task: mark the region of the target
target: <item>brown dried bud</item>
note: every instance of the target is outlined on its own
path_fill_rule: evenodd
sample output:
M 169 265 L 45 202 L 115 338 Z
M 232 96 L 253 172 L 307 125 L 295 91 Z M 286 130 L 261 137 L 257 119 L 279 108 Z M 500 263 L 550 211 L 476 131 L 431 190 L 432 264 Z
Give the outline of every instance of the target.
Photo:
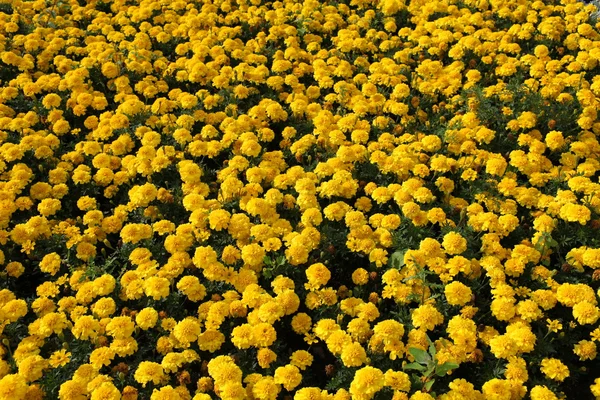
M 477 64 L 477 60 L 476 59 L 473 59 L 469 60 L 469 66 L 470 68 L 474 68 Z
M 325 372 L 328 377 L 331 377 L 335 372 L 335 366 L 332 364 L 328 364 L 325 368 Z
M 202 375 L 208 375 L 208 361 L 204 360 L 202 362 L 200 370 Z
M 369 294 L 369 296 L 368 301 L 374 304 L 377 304 L 378 300 L 379 302 L 379 297 L 377 293 L 373 292 Z
M 109 346 L 109 341 L 107 337 L 105 336 L 99 336 L 98 339 L 97 343 L 97 347 L 105 347 Z
M 115 373 L 120 373 L 118 372 L 125 374 L 125 375 L 129 373 L 129 367 L 126 363 L 122 362 L 112 368 L 112 372 Z
M 336 249 L 334 245 L 332 244 L 330 244 L 327 249 L 328 252 L 333 255 L 335 253 Z
M 183 386 L 184 386 L 191 383 L 191 379 L 190 375 L 188 371 L 183 371 L 178 374 L 177 379 L 180 385 Z
M 596 269 L 596 271 L 595 269 L 592 276 L 592 280 L 595 281 L 600 280 L 600 269 Z
M 138 390 L 135 388 L 131 386 L 127 386 L 123 389 L 122 396 L 122 400 L 137 400 L 138 396 Z
M 349 290 L 348 289 L 345 285 L 343 285 L 339 287 L 337 293 L 340 298 L 343 299 L 347 298 L 349 294 Z
M 218 294 L 216 293 L 211 296 L 211 300 L 217 302 L 222 300 L 222 297 Z
M 130 309 L 126 307 L 123 307 L 122 311 L 121 309 L 121 316 L 129 316 L 131 311 L 130 310 Z
M 599 229 L 600 227 L 600 221 L 599 219 L 595 219 L 590 222 L 590 227 L 594 229 Z
M 557 50 L 558 54 L 562 56 L 563 55 L 565 50 L 564 47 L 558 47 Z
M 476 349 L 469 355 L 468 359 L 472 362 L 475 363 L 479 363 L 483 361 L 484 356 L 482 351 L 480 349 Z
M 556 126 L 556 120 L 553 119 L 549 121 L 547 126 L 548 126 L 549 129 L 554 129 Z
M 563 263 L 561 267 L 562 272 L 568 273 L 572 270 L 572 266 L 570 264 L 566 263 Z
M 371 273 L 370 271 L 369 278 L 370 280 L 374 280 L 376 279 L 378 275 L 376 271 L 372 271 Z
M 297 162 L 301 163 L 303 159 L 302 154 L 296 154 L 296 156 L 295 157 Z
M 161 311 L 158 313 L 159 317 L 159 318 L 163 319 L 168 317 L 168 313 L 167 315 L 166 311 Z

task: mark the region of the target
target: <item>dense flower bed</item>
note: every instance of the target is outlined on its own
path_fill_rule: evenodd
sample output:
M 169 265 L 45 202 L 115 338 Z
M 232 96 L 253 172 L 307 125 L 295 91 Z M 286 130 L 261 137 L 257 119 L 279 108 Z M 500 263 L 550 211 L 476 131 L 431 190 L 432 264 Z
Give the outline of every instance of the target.
M 0 400 L 42 399 L 261 400 L 425 400 L 600 398 L 598 290 L 600 286 L 600 122 L 597 115 L 600 93 L 600 27 L 591 16 L 597 8 L 576 1 L 478 0 L 343 0 L 339 1 L 183 0 L 0 0 Z

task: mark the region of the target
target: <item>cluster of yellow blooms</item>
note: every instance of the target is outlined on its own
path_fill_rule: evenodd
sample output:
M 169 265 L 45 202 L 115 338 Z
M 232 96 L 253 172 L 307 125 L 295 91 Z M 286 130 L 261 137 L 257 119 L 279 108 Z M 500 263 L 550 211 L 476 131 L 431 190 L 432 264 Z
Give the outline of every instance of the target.
M 600 359 L 596 355 L 600 335 L 600 119 L 600 25 L 591 17 L 597 8 L 574 0 L 351 0 L 347 1 L 173 0 L 0 0 L 0 400 L 211 400 L 425 400 L 430 399 L 549 400 L 600 397 Z

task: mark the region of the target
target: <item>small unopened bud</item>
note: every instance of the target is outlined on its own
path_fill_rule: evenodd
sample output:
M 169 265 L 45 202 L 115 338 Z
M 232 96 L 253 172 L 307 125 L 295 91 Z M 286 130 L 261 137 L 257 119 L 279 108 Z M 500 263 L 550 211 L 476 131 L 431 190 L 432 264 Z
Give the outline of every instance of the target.
M 369 302 L 374 303 L 372 304 L 377 304 L 378 300 L 379 302 L 379 297 L 377 293 L 373 292 L 369 294 Z
M 328 377 L 332 376 L 335 372 L 335 366 L 332 364 L 327 364 L 325 368 L 325 372 Z

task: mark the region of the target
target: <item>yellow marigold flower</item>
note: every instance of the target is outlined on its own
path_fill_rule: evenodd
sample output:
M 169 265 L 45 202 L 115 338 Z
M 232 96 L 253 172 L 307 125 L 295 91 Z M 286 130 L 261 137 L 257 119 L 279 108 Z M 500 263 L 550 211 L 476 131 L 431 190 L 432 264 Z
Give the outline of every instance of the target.
M 379 248 L 375 248 L 369 252 L 369 260 L 370 262 L 375 264 L 377 268 L 380 268 L 387 264 L 388 260 L 387 254 L 388 256 L 388 254 L 387 250 Z M 381 244 L 385 247 L 387 245 Z
M 494 378 L 485 383 L 482 387 L 482 392 L 485 398 L 486 399 L 495 400 L 499 400 L 510 399 L 512 395 L 511 385 L 508 380 L 503 380 Z
M 341 357 L 342 361 L 346 367 L 358 367 L 365 363 L 367 359 L 366 351 L 360 344 L 356 342 L 352 342 L 352 343 L 345 345 L 341 353 Z
M 84 400 L 88 398 L 88 392 L 85 384 L 74 380 L 67 380 L 66 382 L 62 383 L 59 389 L 59 400 Z
M 91 400 L 121 400 L 121 394 L 119 390 L 110 382 L 104 382 L 92 391 Z
M 210 228 L 216 231 L 220 231 L 226 229 L 227 229 L 231 215 L 230 213 L 225 210 L 219 209 L 211 212 L 208 219 Z
M 545 142 L 549 149 L 553 151 L 555 151 L 561 149 L 565 144 L 565 140 L 563 136 L 562 132 L 553 130 L 547 133 L 545 138 Z
M 279 385 L 275 381 L 273 377 L 268 376 L 262 378 L 252 386 L 252 393 L 256 399 L 261 400 L 275 400 L 281 389 Z
M 412 322 L 414 326 L 418 328 L 421 327 L 426 330 L 432 330 L 438 325 L 443 323 L 444 319 L 443 315 L 431 304 L 424 304 L 415 309 L 412 314 Z
M 385 381 L 384 373 L 378 369 L 370 366 L 366 366 L 356 371 L 353 379 L 350 385 L 350 393 L 353 397 L 370 399 L 374 397 L 374 395 L 384 387 Z
M 590 220 L 591 216 L 591 212 L 589 208 L 585 206 L 569 203 L 567 203 L 560 208 L 559 212 L 559 216 L 564 220 L 568 222 L 578 222 L 582 225 L 584 225 Z
M 498 358 L 503 358 L 507 359 L 512 356 L 516 355 L 518 352 L 518 348 L 515 342 L 510 336 L 506 335 L 498 335 L 490 340 L 490 344 L 491 352 Z
M 302 376 L 298 368 L 290 364 L 289 364 L 282 367 L 278 367 L 275 371 L 274 376 L 275 382 L 282 385 L 286 390 L 291 391 L 295 388 L 300 384 L 302 380 Z
M 163 368 L 160 364 L 154 362 L 146 361 L 142 361 L 139 365 L 134 375 L 134 379 L 144 387 L 145 387 L 147 383 L 151 382 L 155 385 L 161 384 L 166 378 Z
M 38 355 L 32 355 L 19 362 L 18 367 L 19 375 L 25 378 L 29 382 L 33 382 L 39 380 L 43 376 L 43 372 L 48 366 L 48 361 Z
M 116 305 L 115 300 L 109 297 L 105 297 L 100 299 L 95 303 L 91 306 L 91 310 L 94 314 L 96 316 L 101 319 L 108 317 L 116 312 Z
M 277 337 L 276 331 L 271 324 L 267 323 L 260 323 L 253 326 L 253 332 L 255 340 L 255 345 L 259 347 L 267 347 L 272 345 L 275 341 Z
M 568 307 L 574 307 L 577 303 L 585 301 L 591 304 L 597 305 L 596 294 L 590 286 L 583 284 L 577 284 L 563 283 L 558 288 L 556 292 L 556 299 L 562 304 Z
M 292 319 L 291 326 L 294 331 L 299 334 L 304 334 L 309 332 L 312 326 L 312 319 L 308 314 L 304 313 L 297 313 Z
M 596 396 L 596 398 L 600 397 L 600 378 L 596 378 L 594 381 L 594 384 L 590 386 L 591 391 L 594 396 Z
M 325 265 L 321 263 L 316 263 L 307 268 L 305 272 L 309 282 L 305 284 L 305 288 L 311 290 L 315 290 L 324 285 L 328 282 L 331 277 L 331 273 Z
M 240 349 L 246 349 L 251 347 L 254 343 L 254 330 L 250 324 L 243 324 L 236 327 L 232 330 L 231 337 L 231 341 L 234 345 L 236 347 Z
M 464 252 L 467 247 L 467 243 L 466 239 L 462 237 L 459 233 L 455 232 L 450 232 L 444 236 L 442 244 L 447 253 L 452 255 L 456 254 L 460 254 Z
M 147 296 L 151 297 L 155 300 L 159 300 L 168 296 L 170 291 L 170 283 L 168 279 L 159 277 L 153 276 L 144 281 L 143 286 L 144 292 Z
M 177 390 L 172 387 L 170 384 L 159 389 L 154 389 L 150 397 L 150 400 L 180 400 L 181 398 Z
M 173 331 L 173 336 L 182 343 L 184 344 L 193 342 L 197 340 L 200 333 L 200 324 L 195 319 L 191 318 L 186 318 L 183 320 L 178 322 Z
M 54 368 L 57 368 L 65 365 L 70 362 L 71 354 L 69 351 L 68 353 L 66 349 L 63 349 L 53 352 L 48 361 L 50 366 Z
M 515 298 L 502 296 L 494 299 L 491 304 L 491 309 L 492 313 L 498 320 L 503 321 L 507 321 L 511 319 L 515 315 L 516 311 L 515 302 L 516 302 Z
M 368 282 L 369 278 L 368 270 L 367 272 L 364 268 L 357 268 L 352 274 L 352 280 L 354 284 L 359 285 L 364 285 Z
M 304 350 L 296 350 L 290 357 L 290 364 L 295 366 L 302 370 L 304 370 L 312 365 L 313 360 L 313 356 L 308 352 Z
M 119 69 L 117 65 L 115 63 L 111 62 L 106 62 L 102 64 L 102 66 L 101 71 L 104 76 L 110 79 L 115 78 L 119 75 Z
M 92 339 L 96 338 L 101 328 L 99 322 L 93 317 L 89 315 L 85 315 L 80 317 L 76 320 L 72 330 L 73 335 L 78 339 L 83 340 Z
M 268 348 L 262 348 L 258 350 L 257 355 L 257 359 L 258 363 L 261 368 L 265 369 L 269 368 L 270 364 L 276 360 L 277 358 L 277 354 L 270 349 Z
M 123 242 L 136 244 L 142 240 L 151 238 L 153 233 L 151 225 L 131 223 L 126 225 L 125 225 L 121 231 L 120 235 L 123 241 Z
M 545 374 L 549 378 L 561 382 L 565 379 L 570 376 L 569 369 L 559 359 L 553 358 L 544 358 L 541 362 L 541 372 Z
M 596 306 L 586 301 L 582 301 L 573 306 L 573 315 L 577 322 L 582 325 L 589 324 L 594 324 L 600 317 L 600 309 Z
M 410 400 L 434 400 L 434 396 L 433 398 L 429 393 L 421 392 L 415 392 L 412 396 L 411 394 Z
M 247 245 L 242 248 L 241 256 L 243 261 L 251 267 L 258 267 L 262 265 L 264 261 L 264 258 L 266 253 L 263 247 L 255 243 Z
M 323 398 L 320 388 L 307 387 L 306 388 L 302 388 L 297 391 L 294 395 L 294 400 L 323 400 Z
M 531 389 L 530 394 L 532 400 L 558 400 L 558 398 L 554 392 L 549 389 L 545 386 L 536 385 Z
M 471 301 L 472 293 L 471 289 L 467 286 L 462 283 L 457 281 L 454 281 L 444 287 L 444 292 L 447 300 L 449 304 L 454 305 L 461 306 Z
M 584 340 L 579 341 L 574 347 L 574 353 L 579 357 L 581 361 L 592 360 L 596 358 L 597 352 L 596 344 L 592 341 Z
M 90 362 L 95 368 L 99 369 L 103 366 L 108 366 L 116 355 L 114 351 L 108 347 L 101 347 L 92 351 L 90 355 Z
M 53 252 L 44 256 L 41 261 L 39 266 L 41 271 L 45 273 L 49 273 L 51 275 L 55 275 L 59 271 L 61 262 L 61 258 L 57 253 Z

